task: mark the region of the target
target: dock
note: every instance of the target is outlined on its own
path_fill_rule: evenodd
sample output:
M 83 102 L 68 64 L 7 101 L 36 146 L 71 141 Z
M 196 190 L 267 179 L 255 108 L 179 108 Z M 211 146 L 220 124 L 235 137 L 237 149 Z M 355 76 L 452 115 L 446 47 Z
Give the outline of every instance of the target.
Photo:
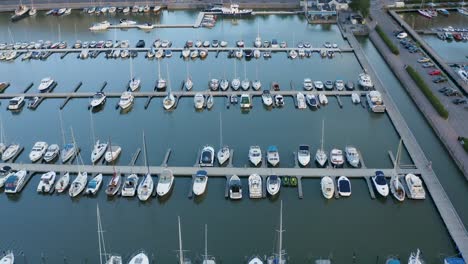
M 76 98 L 72 95 L 76 93 L 81 86 L 82 86 L 82 82 L 79 82 L 77 85 L 69 95 L 64 98 L 66 98 L 64 102 L 60 105 L 60 110 L 62 110 L 71 99 L 74 98 Z M 48 93 L 46 94 L 40 94 L 42 95 L 41 98 L 46 98 L 46 96 L 44 95 L 51 94 L 53 93 Z M 92 95 L 91 96 L 92 98 Z

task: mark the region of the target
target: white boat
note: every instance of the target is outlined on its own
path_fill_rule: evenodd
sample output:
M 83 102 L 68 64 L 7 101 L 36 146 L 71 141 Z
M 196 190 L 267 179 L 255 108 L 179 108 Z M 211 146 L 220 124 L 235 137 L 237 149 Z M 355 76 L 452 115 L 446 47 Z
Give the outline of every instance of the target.
M 3 264 L 14 264 L 15 258 L 13 252 L 10 251 L 8 252 L 0 259 L 0 263 Z
M 29 14 L 30 8 L 25 5 L 21 4 L 21 0 L 20 3 L 20 5 L 15 9 L 15 13 L 14 14 L 11 18 L 11 21 L 15 22 L 16 21 L 20 20 L 23 18 L 27 17 Z
M 204 170 L 201 170 L 197 171 L 193 185 L 193 192 L 196 196 L 200 196 L 201 195 L 205 192 L 207 184 L 208 178 L 207 172 Z
M 138 23 L 135 21 L 125 19 L 121 19 L 119 25 L 121 27 L 132 27 L 136 25 Z
M 258 198 L 262 198 L 262 179 L 260 175 L 256 174 L 251 174 L 248 179 L 249 187 L 249 197 L 253 199 Z
M 343 80 L 336 80 L 335 82 L 335 86 L 338 91 L 343 91 L 345 87 L 345 84 Z
M 161 91 L 165 89 L 166 89 L 167 85 L 167 83 L 165 79 L 161 78 L 160 77 L 157 81 L 156 89 L 159 91 Z
M 256 58 L 257 59 L 261 57 L 261 51 L 258 49 L 254 49 L 253 54 L 254 58 Z
M 253 81 L 252 82 L 252 86 L 255 91 L 257 91 L 261 89 L 262 85 L 260 81 L 261 80 L 255 80 Z
M 397 175 L 395 174 L 390 180 L 389 187 L 390 185 L 390 190 L 392 194 L 397 200 L 401 202 L 404 201 L 406 194 L 405 190 Z
M 119 146 L 115 145 L 111 145 L 107 150 L 104 155 L 106 162 L 110 163 L 116 160 L 119 156 L 122 150 L 123 149 Z
M 189 77 L 188 76 L 184 84 L 184 85 L 187 91 L 190 91 L 191 90 L 193 86 L 193 82 L 191 78 Z
M 119 104 L 120 108 L 124 110 L 127 109 L 132 106 L 134 100 L 134 96 L 133 96 L 132 92 L 128 91 L 124 91 L 126 92 L 123 92 L 120 98 Z
M 20 192 L 26 182 L 27 171 L 23 169 L 23 170 L 18 171 L 9 175 L 5 181 L 4 186 L 4 192 L 7 194 L 14 194 Z
M 115 167 L 114 170 L 113 175 L 110 181 L 108 183 L 105 192 L 107 195 L 108 196 L 115 196 L 120 189 L 122 182 L 122 178 L 120 174 L 115 171 Z
M 273 99 L 269 90 L 264 90 L 262 93 L 262 101 L 264 105 L 268 107 L 273 105 Z
M 222 91 L 226 91 L 229 87 L 229 81 L 225 79 L 222 79 L 220 82 L 220 88 Z
M 241 83 L 240 79 L 236 78 L 234 78 L 233 80 L 232 78 L 231 85 L 232 89 L 234 90 L 238 90 L 240 88 L 241 84 Z
M 87 172 L 79 172 L 77 176 L 73 181 L 70 186 L 69 190 L 69 194 L 71 197 L 75 197 L 81 193 L 85 188 L 87 184 L 88 179 L 87 178 Z
M 237 175 L 232 175 L 229 180 L 229 198 L 232 200 L 237 200 L 242 199 L 242 185 L 240 179 Z
M 276 146 L 269 146 L 267 150 L 267 162 L 272 166 L 276 166 L 279 164 L 280 160 L 278 149 Z
M 182 54 L 183 58 L 188 58 L 190 57 L 190 53 L 191 53 L 190 49 L 186 48 L 185 47 L 182 51 Z
M 249 89 L 251 85 L 250 86 L 250 81 L 248 79 L 244 79 L 243 81 L 242 79 L 241 86 L 242 90 L 246 91 L 247 90 Z
M 284 106 L 284 99 L 282 95 L 280 94 L 276 94 L 274 97 L 275 102 L 275 106 L 277 107 L 281 107 Z
M 217 157 L 219 165 L 223 165 L 228 159 L 229 161 L 230 155 L 230 151 L 229 147 L 225 146 L 224 146 L 220 148 L 217 153 Z
M 108 143 L 101 143 L 98 139 L 94 145 L 93 150 L 91 154 L 91 160 L 93 164 L 100 160 L 102 158 L 106 151 L 108 147 Z
M 272 175 L 267 178 L 266 186 L 267 184 L 267 191 L 271 196 L 275 196 L 279 192 L 281 185 L 281 181 L 279 177 L 275 175 Z
M 132 78 L 129 82 L 129 87 L 132 92 L 136 91 L 140 86 L 141 82 L 140 79 L 136 78 Z
M 8 110 L 14 111 L 19 110 L 23 107 L 24 103 L 24 96 L 18 96 L 16 97 L 12 97 L 14 98 L 10 99 L 8 106 Z
M 359 153 L 355 147 L 351 146 L 346 146 L 345 151 L 346 159 L 347 161 L 351 166 L 356 168 L 360 166 L 360 157 Z
M 45 77 L 47 78 L 42 79 L 40 84 L 38 88 L 39 92 L 45 92 L 49 90 L 54 83 L 54 80 L 51 78 L 49 77 Z
M 205 98 L 202 93 L 197 93 L 196 95 L 195 93 L 194 99 L 194 103 L 195 109 L 199 110 L 204 108 L 205 102 Z
M 272 255 L 267 258 L 267 264 L 286 264 L 287 262 L 286 252 L 283 250 L 282 246 L 283 242 L 282 238 L 284 230 L 283 229 L 283 204 L 281 200 L 280 203 L 280 210 L 279 229 L 277 230 L 278 234 L 278 249 L 277 253 Z
M 48 146 L 49 145 L 45 142 L 36 142 L 33 147 L 30 153 L 29 154 L 29 158 L 31 161 L 32 162 L 36 162 L 41 159 L 47 150 Z
M 321 81 L 314 81 L 313 84 L 315 88 L 315 89 L 319 90 L 323 90 L 324 86 L 323 82 Z
M 326 95 L 322 93 L 319 93 L 318 98 L 319 98 L 319 102 L 321 105 L 325 105 L 328 104 L 328 100 Z
M 352 93 L 351 96 L 352 102 L 355 104 L 359 104 L 361 102 L 360 97 L 357 93 Z
M 370 91 L 366 96 L 369 107 L 373 112 L 377 113 L 381 113 L 385 112 L 386 108 L 383 102 L 380 92 L 376 91 Z
M 156 189 L 158 196 L 162 197 L 168 194 L 171 190 L 173 185 L 174 179 L 173 172 L 169 169 L 164 169 L 161 173 L 158 179 L 157 189 Z
M 307 166 L 310 162 L 310 146 L 306 145 L 300 145 L 298 150 L 297 157 L 299 164 L 304 167 Z
M 250 109 L 252 106 L 251 102 L 251 98 L 249 94 L 242 94 L 240 98 L 240 107 L 243 109 Z
M 215 152 L 213 147 L 206 145 L 208 146 L 204 146 L 200 154 L 199 163 L 200 166 L 203 167 L 212 167 L 214 163 L 214 152 Z
M 102 174 L 98 174 L 88 182 L 85 192 L 85 194 L 90 195 L 95 195 L 99 190 L 102 184 L 103 176 Z
M 138 183 L 138 176 L 135 174 L 130 174 L 126 179 L 122 188 L 121 192 L 121 196 L 126 197 L 131 197 L 135 196 L 136 191 Z
M 254 45 L 255 47 L 260 48 L 262 45 L 262 40 L 260 36 L 258 36 L 255 38 Z
M 10 166 L 4 166 L 0 168 L 0 188 L 2 188 L 3 187 L 5 182 L 8 177 L 12 172 L 12 170 Z
M 303 94 L 299 92 L 299 93 L 296 94 L 297 108 L 300 109 L 306 109 L 307 107 L 306 98 Z
M 263 264 L 263 261 L 262 261 L 260 256 L 252 256 L 247 263 L 250 264 Z
M 331 199 L 333 196 L 335 188 L 334 181 L 328 176 L 326 176 L 321 179 L 321 188 L 323 196 L 327 199 Z
M 68 172 L 59 178 L 55 185 L 55 189 L 58 193 L 62 193 L 68 188 L 70 181 L 70 176 Z
M 106 30 L 112 25 L 107 21 L 102 21 L 104 22 L 97 23 L 93 25 L 93 26 L 89 28 L 89 30 L 94 31 L 101 31 Z
M 209 95 L 208 96 L 206 100 L 206 107 L 209 111 L 213 106 L 214 104 L 214 98 L 211 94 Z
M 289 56 L 292 60 L 293 59 L 297 58 L 298 54 L 296 50 L 293 49 L 289 51 Z
M 389 193 L 389 188 L 383 172 L 381 171 L 376 171 L 374 176 L 372 177 L 372 181 L 374 185 L 375 188 L 380 195 L 384 197 L 387 197 Z
M 173 108 L 175 106 L 176 100 L 173 94 L 171 93 L 169 93 L 163 100 L 163 106 L 165 110 L 169 110 Z
M 37 192 L 40 193 L 49 193 L 54 185 L 56 176 L 55 171 L 49 171 L 49 172 L 42 174 L 41 179 L 39 182 L 39 184 L 37 186 Z
M 413 174 L 408 174 L 405 176 L 405 180 L 409 190 L 408 197 L 412 199 L 425 199 L 425 191 L 422 185 L 422 183 L 421 179 L 417 176 Z
M 152 194 L 154 189 L 154 183 L 152 177 L 150 173 L 147 173 L 143 180 L 140 183 L 137 190 L 137 195 L 140 201 L 147 201 Z
M 339 195 L 342 196 L 347 197 L 351 195 L 351 184 L 348 178 L 344 176 L 340 176 L 337 181 L 337 187 Z
M 418 248 L 415 254 L 415 252 L 411 252 L 410 256 L 408 260 L 408 264 L 423 264 L 425 263 L 423 259 L 421 258 L 421 254 L 419 249 Z
M 304 90 L 309 91 L 313 89 L 313 83 L 311 79 L 309 78 L 305 78 L 303 82 L 303 86 Z
M 145 24 L 141 24 L 137 25 L 138 28 L 142 30 L 151 30 L 155 27 L 154 26 L 152 23 L 143 23 Z
M 90 103 L 90 105 L 93 109 L 94 108 L 98 107 L 102 105 L 106 102 L 106 95 L 102 92 L 96 92 L 93 97 L 93 98 Z
M 334 148 L 334 149 L 331 150 L 330 155 L 330 161 L 334 168 L 335 167 L 342 167 L 344 163 L 344 159 L 342 150 Z
M 2 156 L 2 161 L 6 162 L 7 161 L 11 159 L 16 156 L 21 148 L 22 147 L 18 144 L 11 144 L 3 151 Z
M 262 154 L 261 150 L 259 146 L 250 146 L 249 151 L 249 160 L 254 166 L 258 166 L 262 161 Z
M 359 74 L 358 82 L 361 87 L 365 90 L 369 90 L 373 88 L 373 84 L 371 79 L 369 75 L 364 73 L 360 73 L 362 74 Z
M 128 263 L 129 264 L 150 264 L 149 259 L 145 252 L 142 251 L 138 253 L 131 257 Z
M 213 91 L 214 91 L 218 90 L 219 86 L 219 80 L 217 79 L 211 79 L 209 82 L 209 88 Z

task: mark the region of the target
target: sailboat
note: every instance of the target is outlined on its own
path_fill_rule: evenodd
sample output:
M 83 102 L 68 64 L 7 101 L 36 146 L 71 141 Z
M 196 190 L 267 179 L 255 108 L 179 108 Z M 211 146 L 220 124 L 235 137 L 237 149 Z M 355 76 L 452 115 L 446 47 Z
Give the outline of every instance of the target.
M 324 140 L 324 120 L 322 120 L 322 131 L 321 146 L 319 150 L 318 148 L 315 157 L 315 159 L 317 163 L 320 167 L 324 167 L 326 165 L 327 161 L 327 155 L 323 148 Z
M 202 264 L 216 264 L 215 258 L 213 256 L 209 256 L 208 254 L 207 247 L 207 226 L 205 223 L 205 254 L 203 256 L 203 260 Z
M 140 80 L 140 79 L 134 77 L 133 74 L 133 60 L 131 56 L 130 59 L 130 78 L 131 76 L 129 83 L 129 87 L 132 92 L 136 91 L 140 86 L 141 81 Z
M 77 160 L 77 165 L 79 169 L 77 177 L 73 180 L 69 189 L 69 194 L 71 198 L 78 196 L 85 188 L 87 184 L 88 179 L 87 176 L 87 172 L 81 172 L 78 159 Z M 75 139 L 73 135 L 73 130 L 71 131 L 73 142 L 73 144 L 76 145 Z M 80 157 L 80 155 L 78 152 L 78 156 Z
M 182 237 L 181 230 L 180 217 L 179 215 L 178 219 L 179 243 L 179 264 L 190 264 L 192 263 L 191 260 L 185 257 L 184 257 L 182 245 Z
M 94 122 L 92 112 L 90 111 L 91 130 L 93 138 L 93 142 L 95 142 L 92 153 L 91 154 L 91 161 L 93 164 L 100 160 L 103 156 L 107 149 L 108 145 L 107 143 L 103 143 L 98 140 L 96 140 L 95 135 Z
M 63 148 L 61 152 L 61 155 L 62 163 L 65 163 L 73 158 L 79 151 L 78 147 L 77 146 L 74 142 L 70 143 L 65 143 L 65 136 L 63 126 L 62 112 L 60 110 L 59 112 L 60 124 L 61 128 L 63 144 Z
M 115 196 L 120 189 L 122 184 L 122 178 L 119 172 L 118 174 L 115 169 L 115 160 L 116 159 L 112 160 L 113 171 L 113 175 L 107 186 L 106 191 L 105 191 L 108 196 Z M 112 145 L 110 140 L 109 138 L 109 143 L 110 147 L 109 147 L 112 151 Z
M 158 79 L 156 85 L 155 90 L 159 91 L 163 91 L 166 89 L 167 83 L 166 85 L 166 80 L 161 77 L 160 67 L 160 63 L 158 59 Z
M 461 6 L 458 8 L 457 9 L 458 12 L 463 15 L 468 16 L 468 9 L 464 7 L 465 3 L 464 4 L 464 0 L 463 0 Z
M 147 160 L 147 154 L 145 136 L 144 131 L 143 133 L 143 144 L 145 159 L 145 165 L 147 168 L 147 173 L 143 180 L 140 183 L 137 190 L 137 194 L 140 201 L 147 201 L 153 192 L 154 187 L 154 183 L 152 177 L 150 173 L 149 166 Z
M 256 78 L 252 83 L 252 85 L 253 89 L 257 91 L 260 90 L 262 85 L 260 80 L 258 78 L 258 64 L 256 64 Z
M 259 22 L 257 25 L 257 37 L 255 38 L 254 45 L 255 47 L 260 48 L 262 45 L 262 40 L 259 34 Z
M 247 90 L 249 89 L 251 84 L 246 75 L 246 63 L 244 60 L 244 79 L 241 83 L 241 86 L 243 90 Z
M 276 254 L 274 254 L 267 259 L 267 264 L 286 264 L 287 262 L 285 258 L 284 257 L 285 253 L 282 248 L 282 234 L 284 231 L 282 228 L 282 216 L 283 204 L 281 199 L 280 208 L 280 229 L 278 230 L 279 236 L 278 253 Z
M 230 157 L 230 150 L 228 146 L 223 146 L 222 139 L 222 117 L 221 112 L 219 116 L 220 122 L 220 148 L 218 152 L 217 153 L 217 158 L 220 165 L 223 165 Z
M 34 4 L 33 0 L 31 0 L 31 7 L 29 11 L 29 16 L 33 16 L 37 14 L 37 10 L 38 9 L 34 8 Z
M 168 94 L 163 100 L 163 106 L 165 110 L 169 110 L 173 108 L 175 106 L 176 100 L 172 92 L 172 86 L 171 88 L 169 73 L 168 68 L 168 64 L 166 64 L 168 78 L 169 84 L 169 90 Z
M 5 143 L 4 130 L 3 124 L 3 120 L 0 116 L 0 156 L 5 151 L 6 147 Z
M 121 264 L 123 263 L 122 258 L 120 255 L 116 255 L 110 254 L 107 253 L 106 248 L 104 237 L 104 232 L 102 228 L 100 213 L 99 206 L 97 205 L 97 227 L 99 247 L 99 256 L 100 260 L 99 263 L 101 264 L 105 263 L 106 264 Z M 104 262 L 103 260 L 104 257 Z
M 235 89 L 235 91 L 239 89 L 241 84 L 240 80 L 237 76 L 237 64 L 235 59 L 234 62 L 234 77 L 231 82 L 231 86 L 234 91 Z
M 420 6 L 421 7 L 417 10 L 418 12 L 418 13 L 424 17 L 428 18 L 432 18 L 432 15 L 430 11 L 426 9 L 422 9 L 424 4 L 424 0 L 422 0 Z
M 400 141 L 397 152 L 396 159 L 394 166 L 394 172 L 390 180 L 390 190 L 392 194 L 397 200 L 401 202 L 404 201 L 406 193 L 404 188 L 402 184 L 399 179 L 396 169 L 399 165 L 399 163 L 401 152 L 402 140 L 400 140 Z
M 185 81 L 184 86 L 187 91 L 190 91 L 193 87 L 193 82 L 189 73 L 189 67 L 188 63 L 186 63 L 187 77 Z

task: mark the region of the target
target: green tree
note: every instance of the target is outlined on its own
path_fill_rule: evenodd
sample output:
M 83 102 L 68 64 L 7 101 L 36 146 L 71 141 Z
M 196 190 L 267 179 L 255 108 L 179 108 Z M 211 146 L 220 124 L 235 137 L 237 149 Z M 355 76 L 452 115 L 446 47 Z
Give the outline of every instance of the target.
M 355 11 L 360 11 L 363 17 L 367 17 L 369 14 L 370 4 L 370 0 L 352 0 L 352 2 L 350 4 L 350 8 Z

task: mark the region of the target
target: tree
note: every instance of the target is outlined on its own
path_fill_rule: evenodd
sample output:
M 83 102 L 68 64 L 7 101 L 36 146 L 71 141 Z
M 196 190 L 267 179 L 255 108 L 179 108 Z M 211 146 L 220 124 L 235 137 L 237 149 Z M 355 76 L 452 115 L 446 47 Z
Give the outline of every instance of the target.
M 363 17 L 367 17 L 369 14 L 370 4 L 370 0 L 352 0 L 352 1 L 350 4 L 350 8 L 355 11 L 359 11 L 362 15 Z

